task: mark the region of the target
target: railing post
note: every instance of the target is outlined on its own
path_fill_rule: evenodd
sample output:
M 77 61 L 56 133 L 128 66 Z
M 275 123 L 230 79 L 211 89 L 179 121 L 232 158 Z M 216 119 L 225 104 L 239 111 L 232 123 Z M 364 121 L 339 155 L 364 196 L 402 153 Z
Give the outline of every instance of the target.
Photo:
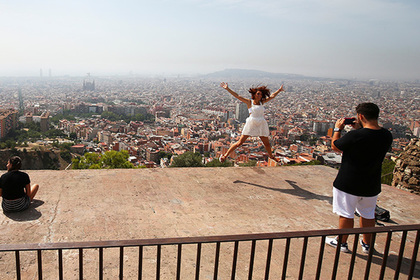
M 253 271 L 255 255 L 256 244 L 256 240 L 252 240 L 252 243 L 250 257 L 249 274 L 248 279 L 251 280 L 252 280 Z
M 407 231 L 403 231 L 403 234 L 401 240 L 400 248 L 398 258 L 397 266 L 395 270 L 394 280 L 397 280 L 399 277 L 400 270 L 403 257 L 404 250 L 406 241 L 407 233 Z
M 143 261 L 143 246 L 141 246 L 143 245 L 139 246 L 139 253 L 138 270 L 138 280 L 141 280 L 142 278 Z
M 290 242 L 291 238 L 290 237 L 286 239 L 286 243 L 284 256 L 283 265 L 282 276 L 282 280 L 285 280 L 286 278 L 287 269 L 288 261 L 290 246 Z
M 82 280 L 83 280 L 83 250 L 81 247 L 79 250 L 79 279 Z
M 337 244 L 335 255 L 334 265 L 333 267 L 332 278 L 333 280 L 336 279 L 338 269 L 339 259 L 340 254 L 341 250 L 342 234 L 338 235 Z
M 59 249 L 58 252 L 58 259 L 59 275 L 59 279 L 62 280 L 64 279 L 63 274 L 63 258 L 62 249 Z
M 199 280 L 200 267 L 201 263 L 201 248 L 202 244 L 200 243 L 197 244 L 197 248 L 196 265 L 196 275 L 195 279 L 198 280 Z
M 101 248 L 103 247 L 99 248 L 99 268 L 98 266 L 99 274 L 99 280 L 103 280 L 103 248 Z
M 384 279 L 386 266 L 389 252 L 391 241 L 392 233 L 391 231 L 387 233 L 387 237 L 384 251 L 383 255 L 383 259 L 380 274 L 379 279 Z
M 350 280 L 352 279 L 353 275 L 355 261 L 357 249 L 359 241 L 359 234 L 355 234 L 353 246 L 351 259 L 349 267 L 348 278 Z
M 19 280 L 21 279 L 20 264 L 20 255 L 19 250 L 16 250 L 15 253 L 16 269 L 16 279 Z
M 161 247 L 160 243 L 157 247 L 157 257 L 156 274 L 156 280 L 159 280 L 160 278 L 160 274 L 161 258 Z
M 213 280 L 217 280 L 218 278 L 219 259 L 220 257 L 220 244 L 221 244 L 219 240 L 216 244 L 215 261 L 214 271 L 214 275 Z
M 124 258 L 124 248 L 122 245 L 120 248 L 120 264 L 119 279 L 122 280 L 123 280 L 123 274 Z
M 37 250 L 38 266 L 38 279 L 41 280 L 42 280 L 43 276 L 42 275 L 42 250 L 40 249 Z
M 365 276 L 365 280 L 369 280 L 369 275 L 371 266 L 372 258 L 374 250 L 374 247 L 376 239 L 376 233 L 372 233 L 371 236 L 369 252 L 366 265 Z
M 178 244 L 178 248 L 177 263 L 177 272 L 176 279 L 179 280 L 180 280 L 181 269 L 181 265 L 182 249 L 182 244 Z
M 320 279 L 322 264 L 324 251 L 325 247 L 325 243 L 326 237 L 322 235 L 321 240 L 319 254 L 317 268 L 315 279 Z
M 306 254 L 308 241 L 308 237 L 304 237 L 304 240 L 302 250 L 301 261 L 299 275 L 299 279 L 303 279 L 304 268 L 305 264 Z
M 238 249 L 239 241 L 235 241 L 233 258 L 232 269 L 231 276 L 231 280 L 235 280 L 236 270 L 237 261 L 238 253 Z
M 270 269 L 271 259 L 273 243 L 273 239 L 269 239 L 267 254 L 266 267 L 265 276 L 265 280 L 267 280 L 269 279 L 269 275 Z
M 410 267 L 408 279 L 410 280 L 413 278 L 414 270 L 414 269 L 416 265 L 416 261 L 419 248 L 420 230 L 418 230 L 416 236 L 415 245 L 414 243 L 413 253 L 412 255 Z

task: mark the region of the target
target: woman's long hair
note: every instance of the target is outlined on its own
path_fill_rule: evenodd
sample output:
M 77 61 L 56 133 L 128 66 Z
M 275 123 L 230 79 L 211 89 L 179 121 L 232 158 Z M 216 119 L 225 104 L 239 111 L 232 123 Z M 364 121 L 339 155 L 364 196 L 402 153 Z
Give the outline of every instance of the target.
M 254 99 L 255 99 L 255 95 L 259 90 L 262 93 L 261 102 L 270 96 L 270 89 L 269 89 L 265 86 L 258 86 L 260 87 L 251 88 L 249 89 L 249 93 L 251 93 L 251 98 Z

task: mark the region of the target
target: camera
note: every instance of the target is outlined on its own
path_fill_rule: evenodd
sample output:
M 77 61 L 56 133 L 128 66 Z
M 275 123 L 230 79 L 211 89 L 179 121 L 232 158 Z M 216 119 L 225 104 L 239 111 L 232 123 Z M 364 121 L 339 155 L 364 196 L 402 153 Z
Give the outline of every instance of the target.
M 354 124 L 355 124 L 356 118 L 352 117 L 354 118 L 345 118 L 344 123 L 345 125 Z

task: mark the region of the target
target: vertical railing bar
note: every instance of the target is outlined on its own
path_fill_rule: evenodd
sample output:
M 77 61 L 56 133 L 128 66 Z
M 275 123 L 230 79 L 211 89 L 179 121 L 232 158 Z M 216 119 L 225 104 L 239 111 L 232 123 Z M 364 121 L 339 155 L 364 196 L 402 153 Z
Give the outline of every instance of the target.
M 414 245 L 413 252 L 411 260 L 411 262 L 408 279 L 410 280 L 413 278 L 414 270 L 416 263 L 417 256 L 419 247 L 420 235 L 420 230 L 418 230 L 416 236 L 416 240 Z
M 353 274 L 355 262 L 357 249 L 359 243 L 359 239 L 360 235 L 359 234 L 355 234 L 354 242 L 353 243 L 352 254 L 349 266 L 348 279 L 349 280 L 350 280 L 353 278 Z
M 182 250 L 182 244 L 180 244 L 182 243 L 178 244 L 178 248 L 177 261 L 177 274 L 176 279 L 179 280 L 180 280 L 181 270 L 181 266 Z
M 315 279 L 320 279 L 322 264 L 324 252 L 326 236 L 322 236 L 320 245 L 318 261 L 316 274 Z
M 340 254 L 341 250 L 342 234 L 338 235 L 337 244 L 335 255 L 334 264 L 332 274 L 332 278 L 333 280 L 336 279 L 338 269 L 339 259 Z
M 143 246 L 141 246 L 143 245 L 139 246 L 139 257 L 138 274 L 138 280 L 142 280 L 142 276 L 143 260 Z
M 124 248 L 122 245 L 120 248 L 120 266 L 119 279 L 122 280 L 123 280 L 123 273 L 124 257 Z
M 290 243 L 291 239 L 289 236 L 286 240 L 286 244 L 284 256 L 283 265 L 282 276 L 282 280 L 285 280 L 286 278 L 287 269 L 289 253 L 290 247 Z
M 16 268 L 16 279 L 19 280 L 21 279 L 20 262 L 20 254 L 19 250 L 16 250 L 15 252 Z
M 99 248 L 99 269 L 98 267 L 99 271 L 99 280 L 103 280 L 103 248 L 101 248 L 103 247 Z
M 235 241 L 234 250 L 233 259 L 232 268 L 231 279 L 234 280 L 235 280 L 236 270 L 237 263 L 238 249 L 239 241 Z
M 272 251 L 273 243 L 273 239 L 269 239 L 267 254 L 266 267 L 265 276 L 265 280 L 267 280 L 269 279 L 269 275 L 271 262 Z
M 304 268 L 305 264 L 306 254 L 308 241 L 308 237 L 304 237 L 304 242 L 302 248 L 301 262 L 300 266 L 299 277 L 298 279 L 303 279 Z
M 83 280 L 83 249 L 81 248 L 79 248 L 79 279 L 82 280 Z
M 400 269 L 401 267 L 404 250 L 407 235 L 407 231 L 406 229 L 403 233 L 401 241 L 399 253 L 398 258 L 397 266 L 395 270 L 395 272 L 394 279 L 397 280 L 399 277 Z
M 157 257 L 156 274 L 156 279 L 159 280 L 160 278 L 160 274 L 161 258 L 161 247 L 160 243 L 157 247 Z
M 38 279 L 41 280 L 42 280 L 43 276 L 41 275 L 43 274 L 42 271 L 42 253 L 41 249 L 39 249 L 37 250 L 38 264 Z
M 390 246 L 391 241 L 392 233 L 390 230 L 387 234 L 387 238 L 383 255 L 383 257 L 381 269 L 379 279 L 384 279 L 386 266 L 389 252 Z
M 248 280 L 252 280 L 253 271 L 255 255 L 256 244 L 256 240 L 252 240 L 251 252 L 250 256 L 249 273 Z
M 195 279 L 198 280 L 199 280 L 200 267 L 201 263 L 201 250 L 202 244 L 200 243 L 197 244 L 197 248 L 196 265 L 196 274 Z
M 58 252 L 58 260 L 59 276 L 59 280 L 63 280 L 64 279 L 63 276 L 63 258 L 62 249 L 59 249 Z
M 374 249 L 375 251 L 374 247 L 376 239 L 376 233 L 372 233 L 374 234 L 371 234 L 371 239 L 369 247 L 369 252 L 366 264 L 365 277 L 366 280 L 370 279 L 369 278 L 370 271 L 372 260 Z
M 219 259 L 220 255 L 220 244 L 222 243 L 218 242 L 217 241 L 216 246 L 215 258 L 214 275 L 213 280 L 217 280 L 218 278 Z

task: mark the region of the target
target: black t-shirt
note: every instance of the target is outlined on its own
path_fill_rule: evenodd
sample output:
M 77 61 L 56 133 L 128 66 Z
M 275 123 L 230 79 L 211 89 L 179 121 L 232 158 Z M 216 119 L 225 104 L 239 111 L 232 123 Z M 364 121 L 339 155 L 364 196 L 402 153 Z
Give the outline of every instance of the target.
M 356 130 L 353 130 L 334 142 L 334 145 L 343 152 L 342 161 L 340 169 L 333 185 L 338 189 L 342 191 L 353 195 L 360 196 L 369 197 L 377 195 L 381 192 L 381 173 L 383 160 L 392 143 L 392 134 L 387 130 L 383 128 L 378 130 L 364 128 Z
M 10 171 L 4 174 L 0 178 L 0 187 L 2 190 L 2 197 L 9 200 L 12 200 L 24 197 L 26 194 L 25 190 L 25 186 L 30 183 L 30 179 L 27 173 L 19 171 Z

